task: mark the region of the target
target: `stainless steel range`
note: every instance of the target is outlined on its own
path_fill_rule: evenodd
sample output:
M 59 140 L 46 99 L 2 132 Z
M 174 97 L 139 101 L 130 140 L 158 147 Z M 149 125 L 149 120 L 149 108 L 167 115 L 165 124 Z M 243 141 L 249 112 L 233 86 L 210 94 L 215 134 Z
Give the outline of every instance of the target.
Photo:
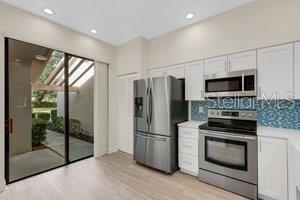
M 199 179 L 210 184 L 220 187 L 238 194 L 253 199 L 257 199 L 257 136 L 256 132 L 257 126 L 256 115 L 256 111 L 228 110 L 208 110 L 208 123 L 199 126 L 200 131 L 199 144 Z

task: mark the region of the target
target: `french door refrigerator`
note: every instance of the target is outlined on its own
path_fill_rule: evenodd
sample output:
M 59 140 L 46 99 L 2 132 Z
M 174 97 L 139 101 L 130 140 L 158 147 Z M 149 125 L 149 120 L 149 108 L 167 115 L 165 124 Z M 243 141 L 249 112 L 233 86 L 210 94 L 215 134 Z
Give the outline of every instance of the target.
M 170 76 L 165 76 L 161 77 L 149 78 L 134 81 L 134 155 L 134 159 L 139 163 L 168 173 L 172 173 L 178 169 L 178 131 L 177 124 L 188 120 L 188 104 L 184 99 L 184 81 Z

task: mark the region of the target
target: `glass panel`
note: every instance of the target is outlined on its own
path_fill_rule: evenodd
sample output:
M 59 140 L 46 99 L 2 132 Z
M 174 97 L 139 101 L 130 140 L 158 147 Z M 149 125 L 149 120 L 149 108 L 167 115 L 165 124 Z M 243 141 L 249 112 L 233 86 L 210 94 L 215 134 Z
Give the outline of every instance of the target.
M 9 110 L 9 116 L 7 116 L 9 123 L 9 148 L 7 153 L 8 157 L 8 166 L 9 176 L 7 181 L 10 182 L 54 168 L 65 164 L 64 151 L 65 146 L 64 133 L 64 107 L 63 88 L 53 87 L 47 84 L 57 68 L 63 64 L 62 60 L 64 56 L 63 52 L 54 51 L 50 49 L 18 41 L 10 39 L 8 41 L 8 81 L 9 93 L 8 95 L 9 101 L 5 103 Z M 62 65 L 61 69 L 62 73 L 64 69 Z
M 77 62 L 82 64 L 72 69 L 77 69 L 73 73 L 69 78 L 69 85 L 71 85 L 69 93 L 69 136 L 69 158 L 71 162 L 80 159 L 93 155 L 94 145 L 94 115 L 93 117 L 94 109 L 94 104 L 93 100 L 94 94 L 94 71 L 93 62 L 89 60 L 84 60 L 80 62 Z M 69 61 L 69 66 L 72 66 L 72 60 L 76 60 L 80 59 L 71 55 Z M 69 69 L 69 74 L 73 71 Z
M 206 80 L 206 92 L 219 92 L 236 91 L 241 91 L 242 89 L 242 78 L 240 77 L 232 77 L 234 78 L 229 78 L 210 80 Z
M 205 137 L 205 144 L 206 148 L 205 153 L 206 161 L 226 167 L 235 169 L 246 170 L 247 168 L 247 143 L 238 141 L 224 139 L 209 137 Z

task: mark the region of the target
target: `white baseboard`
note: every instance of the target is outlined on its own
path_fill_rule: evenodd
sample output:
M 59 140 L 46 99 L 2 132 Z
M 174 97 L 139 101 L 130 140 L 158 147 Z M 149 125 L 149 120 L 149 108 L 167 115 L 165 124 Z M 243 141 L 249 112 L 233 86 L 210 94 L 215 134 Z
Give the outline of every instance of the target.
M 5 179 L 1 179 L 3 180 L 0 180 L 0 193 L 4 191 L 5 191 L 6 187 L 6 183 Z
M 119 150 L 118 146 L 113 146 L 115 147 L 110 147 L 108 148 L 108 152 L 106 153 L 111 154 L 117 152 Z

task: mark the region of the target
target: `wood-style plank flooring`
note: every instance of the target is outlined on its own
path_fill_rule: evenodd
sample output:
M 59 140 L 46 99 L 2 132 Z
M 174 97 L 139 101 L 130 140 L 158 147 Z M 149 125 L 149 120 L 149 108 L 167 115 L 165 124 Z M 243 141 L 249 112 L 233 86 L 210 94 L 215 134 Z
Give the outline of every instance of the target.
M 92 158 L 77 162 L 67 166 L 8 185 L 7 190 L 0 194 L 0 200 L 103 200 L 196 200 L 239 200 L 245 198 L 201 182 L 195 177 L 190 176 L 180 172 L 171 175 L 167 175 L 157 171 L 139 165 L 135 163 L 130 155 L 120 152 L 104 156 L 98 159 Z

